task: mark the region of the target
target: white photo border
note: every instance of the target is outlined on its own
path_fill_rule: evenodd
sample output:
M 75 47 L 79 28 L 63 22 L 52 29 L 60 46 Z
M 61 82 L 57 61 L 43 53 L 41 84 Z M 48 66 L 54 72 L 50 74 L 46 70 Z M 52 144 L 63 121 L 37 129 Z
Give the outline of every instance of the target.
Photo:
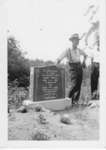
M 101 148 L 106 148 L 106 143 L 105 141 L 106 137 L 106 133 L 105 129 L 106 125 L 106 116 L 105 118 L 106 110 L 106 65 L 106 20 L 106 1 L 104 0 L 100 0 L 100 48 L 101 52 L 100 63 L 100 139 L 97 141 L 43 141 L 18 141 L 8 141 L 8 122 L 7 103 L 7 98 L 8 93 L 7 84 L 7 61 L 8 63 L 7 56 L 7 40 L 6 29 L 8 21 L 7 14 L 7 8 L 1 3 L 2 6 L 0 6 L 0 19 L 0 44 L 0 147 L 9 147 L 14 148 L 14 147 L 33 148 L 57 148 L 55 147 L 62 148 L 68 148 L 73 147 L 77 148 L 82 147 L 89 148 L 94 147 Z

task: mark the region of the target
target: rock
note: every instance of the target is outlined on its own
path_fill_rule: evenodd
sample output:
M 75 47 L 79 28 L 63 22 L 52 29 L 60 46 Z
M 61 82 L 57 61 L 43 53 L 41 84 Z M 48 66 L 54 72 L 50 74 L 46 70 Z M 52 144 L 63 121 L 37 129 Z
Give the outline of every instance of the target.
M 35 111 L 38 112 L 43 112 L 43 107 L 39 105 L 36 105 L 35 107 Z
M 21 107 L 17 109 L 17 112 L 26 113 L 27 111 L 26 107 L 25 106 L 21 106 Z
M 40 105 L 36 105 L 35 107 L 35 111 L 38 112 L 45 112 L 49 113 L 51 111 L 49 110 L 44 107 Z
M 71 124 L 71 122 L 68 114 L 65 114 L 61 117 L 60 121 L 65 124 Z
M 97 100 L 98 101 L 93 100 L 91 102 L 90 100 L 87 106 L 90 108 L 94 108 L 99 107 L 99 101 Z
M 50 138 L 47 134 L 46 132 L 40 130 L 38 131 L 32 136 L 32 140 L 49 140 Z
M 88 107 L 93 108 L 97 107 L 98 106 L 94 103 L 93 103 Z
M 65 97 L 66 102 L 67 101 L 71 101 L 72 100 L 68 97 Z
M 43 114 L 39 114 L 38 119 L 39 119 L 39 123 L 42 124 L 47 124 L 48 122 Z
M 9 113 L 14 113 L 15 111 L 15 109 L 9 109 Z
M 25 106 L 27 106 L 31 104 L 32 104 L 34 103 L 30 100 L 24 100 L 22 104 Z
M 28 111 L 38 112 L 42 112 L 49 113 L 51 111 L 47 109 L 41 105 L 37 104 L 32 104 L 27 106 L 26 106 Z

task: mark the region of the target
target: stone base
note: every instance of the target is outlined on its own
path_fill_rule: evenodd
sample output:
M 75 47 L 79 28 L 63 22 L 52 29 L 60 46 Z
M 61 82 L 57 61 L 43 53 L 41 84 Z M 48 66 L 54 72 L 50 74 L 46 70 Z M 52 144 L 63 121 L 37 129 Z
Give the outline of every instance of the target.
M 72 107 L 72 101 L 71 100 L 61 99 L 58 99 L 54 100 L 43 101 L 37 102 L 32 102 L 33 106 L 35 104 L 41 105 L 46 108 L 51 110 L 58 111 L 59 110 L 63 110 L 70 107 L 71 105 Z

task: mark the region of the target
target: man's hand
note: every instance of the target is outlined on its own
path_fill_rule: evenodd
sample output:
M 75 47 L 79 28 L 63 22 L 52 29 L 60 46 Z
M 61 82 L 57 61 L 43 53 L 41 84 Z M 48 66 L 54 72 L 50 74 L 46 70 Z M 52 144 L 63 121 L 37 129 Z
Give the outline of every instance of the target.
M 90 57 L 87 57 L 86 62 L 85 60 L 86 67 L 89 67 L 92 63 L 92 61 Z

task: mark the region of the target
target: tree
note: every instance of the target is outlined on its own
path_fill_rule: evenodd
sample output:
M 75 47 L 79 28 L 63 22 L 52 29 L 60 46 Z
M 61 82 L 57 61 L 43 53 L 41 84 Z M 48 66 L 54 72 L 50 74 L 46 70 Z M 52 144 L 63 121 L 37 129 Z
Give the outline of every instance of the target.
M 26 53 L 23 53 L 21 49 L 20 44 L 15 38 L 11 36 L 10 38 L 9 36 L 7 40 L 8 44 L 7 42 L 8 48 L 8 82 L 10 83 L 14 83 L 12 82 L 16 83 L 13 81 L 17 81 L 18 82 L 18 86 L 25 86 L 23 87 L 29 86 L 30 71 L 30 67 L 33 66 L 37 67 L 47 65 L 51 65 L 55 64 L 51 61 L 44 61 L 39 59 L 33 60 L 26 59 L 24 55 Z
M 17 79 L 17 80 L 19 84 L 19 86 L 28 86 L 29 84 L 29 69 L 30 65 L 29 60 L 25 59 L 24 57 L 24 53 L 22 53 L 21 48 L 18 41 L 14 39 L 16 38 L 13 37 L 8 37 L 7 41 L 8 43 L 7 42 L 8 50 L 8 82 L 12 82 Z
M 88 21 L 91 25 L 89 29 L 86 34 L 85 39 L 86 46 L 87 44 L 89 47 L 89 40 L 91 35 L 94 34 L 94 42 L 92 46 L 92 48 L 96 45 L 98 47 L 97 50 L 100 50 L 100 41 L 99 28 L 100 22 L 98 18 L 99 6 L 97 5 L 90 5 L 88 8 L 88 9 L 84 15 L 87 16 L 89 15 L 89 17 Z

